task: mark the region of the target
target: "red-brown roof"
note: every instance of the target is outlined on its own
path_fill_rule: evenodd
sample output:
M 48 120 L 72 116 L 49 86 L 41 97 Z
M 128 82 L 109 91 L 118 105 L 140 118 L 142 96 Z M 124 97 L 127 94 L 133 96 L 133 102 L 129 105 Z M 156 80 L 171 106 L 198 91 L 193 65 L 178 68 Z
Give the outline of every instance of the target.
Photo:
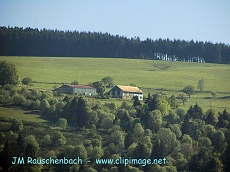
M 64 85 L 74 88 L 85 88 L 92 89 L 95 88 L 90 86 L 76 85 L 68 84 L 64 84 Z

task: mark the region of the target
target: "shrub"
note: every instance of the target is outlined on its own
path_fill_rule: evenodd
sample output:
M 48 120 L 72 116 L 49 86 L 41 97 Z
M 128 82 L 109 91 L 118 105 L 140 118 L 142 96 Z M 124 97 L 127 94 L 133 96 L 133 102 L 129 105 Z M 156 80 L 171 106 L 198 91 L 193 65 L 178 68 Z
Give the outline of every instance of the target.
M 59 119 L 56 123 L 57 128 L 58 127 L 65 128 L 67 127 L 67 120 L 63 118 L 59 118 Z
M 13 104 L 21 106 L 21 105 L 25 105 L 26 101 L 25 97 L 24 97 L 21 95 L 17 95 L 19 94 L 15 95 L 14 95 L 12 99 L 12 102 Z
M 19 131 L 23 130 L 23 122 L 19 120 L 14 120 L 11 126 L 11 130 L 14 131 Z

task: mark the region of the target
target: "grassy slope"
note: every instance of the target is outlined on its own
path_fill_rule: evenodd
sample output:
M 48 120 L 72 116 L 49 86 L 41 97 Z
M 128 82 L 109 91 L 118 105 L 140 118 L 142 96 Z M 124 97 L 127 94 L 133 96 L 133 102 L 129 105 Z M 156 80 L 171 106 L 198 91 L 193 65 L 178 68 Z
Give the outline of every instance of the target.
M 62 82 L 69 83 L 74 80 L 78 80 L 81 84 L 85 84 L 99 80 L 106 76 L 110 76 L 114 78 L 115 84 L 125 85 L 129 85 L 130 83 L 134 83 L 138 86 L 147 94 L 148 90 L 152 93 L 157 92 L 157 89 L 163 88 L 170 91 L 166 91 L 169 95 L 173 94 L 177 95 L 182 88 L 187 85 L 193 85 L 196 89 L 198 80 L 203 79 L 205 80 L 205 86 L 204 90 L 207 91 L 211 90 L 217 93 L 217 98 L 211 100 L 212 107 L 217 107 L 218 110 L 223 110 L 224 106 L 230 108 L 230 98 L 224 99 L 220 97 L 225 97 L 230 95 L 230 65 L 219 64 L 175 62 L 146 60 L 126 59 L 87 58 L 77 58 L 55 57 L 50 58 L 44 57 L 0 57 L 0 60 L 8 60 L 13 62 L 16 66 L 20 74 L 21 78 L 28 76 L 34 80 L 40 82 Z M 206 109 L 210 106 L 210 93 L 200 93 L 192 96 L 185 108 L 196 102 Z M 45 89 L 52 89 L 53 84 L 34 84 L 34 87 Z
M 0 117 L 4 117 L 14 119 L 27 121 L 36 122 L 47 122 L 47 121 L 42 119 L 41 117 L 40 119 L 40 115 L 34 114 L 32 114 L 26 111 L 24 111 L 18 108 L 10 108 L 0 107 Z

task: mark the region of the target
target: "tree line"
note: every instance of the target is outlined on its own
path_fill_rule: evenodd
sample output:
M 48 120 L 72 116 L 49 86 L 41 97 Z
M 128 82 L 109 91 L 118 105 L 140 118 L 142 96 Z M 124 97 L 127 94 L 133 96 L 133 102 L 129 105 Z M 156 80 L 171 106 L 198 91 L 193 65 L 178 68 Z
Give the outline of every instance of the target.
M 155 40 L 147 38 L 146 40 L 142 40 L 138 37 L 130 38 L 123 36 L 108 34 L 110 33 L 92 32 L 64 31 L 56 30 L 26 28 L 12 27 L 0 27 L 0 55 L 5 56 L 52 56 L 87 57 L 101 57 L 116 58 L 118 57 L 144 59 L 153 59 L 177 61 L 201 62 L 220 63 L 230 63 L 230 46 L 223 43 L 216 43 L 190 40 L 188 41 L 176 39 L 172 40 L 168 39 L 157 39 Z

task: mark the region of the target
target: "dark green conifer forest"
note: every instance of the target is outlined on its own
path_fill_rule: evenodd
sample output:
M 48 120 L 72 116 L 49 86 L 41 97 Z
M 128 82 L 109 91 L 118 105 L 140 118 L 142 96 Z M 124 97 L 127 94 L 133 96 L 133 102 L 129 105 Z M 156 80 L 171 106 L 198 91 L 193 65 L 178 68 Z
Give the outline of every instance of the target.
M 191 40 L 188 41 L 175 39 L 173 40 L 160 38 L 155 40 L 147 38 L 146 40 L 142 40 L 138 37 L 133 38 L 129 38 L 122 36 L 108 34 L 110 33 L 92 32 L 66 31 L 42 29 L 42 30 L 30 28 L 8 27 L 0 27 L 0 56 L 53 56 L 86 57 L 105 57 L 112 58 L 121 57 L 125 58 L 148 59 L 174 60 L 181 61 L 197 62 L 220 63 L 230 63 L 230 46 L 222 43 L 214 43 L 206 41 L 205 42 L 201 41 Z

